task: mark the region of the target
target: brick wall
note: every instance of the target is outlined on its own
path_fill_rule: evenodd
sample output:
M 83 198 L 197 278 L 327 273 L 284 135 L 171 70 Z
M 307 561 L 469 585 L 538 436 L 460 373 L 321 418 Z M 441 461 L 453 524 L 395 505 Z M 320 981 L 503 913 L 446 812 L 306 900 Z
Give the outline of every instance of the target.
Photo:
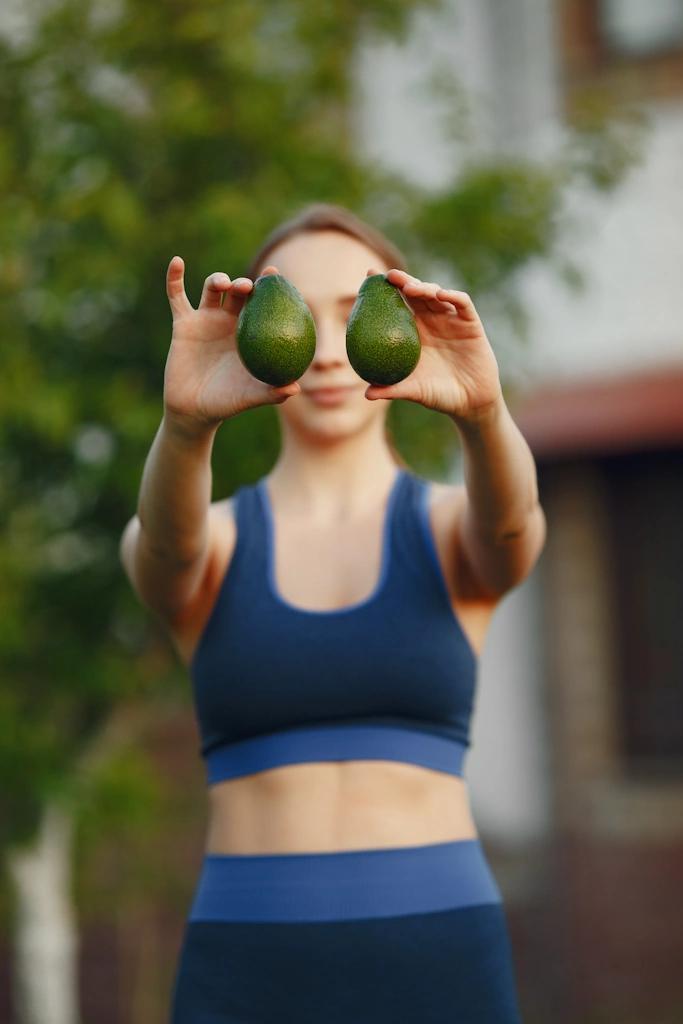
M 573 1015 L 578 1020 L 588 1020 L 599 1011 L 620 1024 L 636 1021 L 654 1024 L 683 1021 L 683 843 L 631 843 L 567 836 L 563 852 L 565 912 L 564 923 L 568 935 L 571 959 L 568 968 L 571 981 Z

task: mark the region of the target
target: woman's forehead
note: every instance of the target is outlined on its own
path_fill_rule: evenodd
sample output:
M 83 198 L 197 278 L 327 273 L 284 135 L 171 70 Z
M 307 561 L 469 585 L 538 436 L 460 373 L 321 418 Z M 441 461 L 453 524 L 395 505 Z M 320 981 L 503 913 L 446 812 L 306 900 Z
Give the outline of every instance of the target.
M 357 292 L 369 269 L 385 272 L 389 269 L 382 257 L 356 238 L 338 231 L 326 231 L 301 233 L 285 240 L 270 252 L 266 258 L 266 265 L 272 264 L 304 294 L 308 293 L 318 298 L 344 297 Z

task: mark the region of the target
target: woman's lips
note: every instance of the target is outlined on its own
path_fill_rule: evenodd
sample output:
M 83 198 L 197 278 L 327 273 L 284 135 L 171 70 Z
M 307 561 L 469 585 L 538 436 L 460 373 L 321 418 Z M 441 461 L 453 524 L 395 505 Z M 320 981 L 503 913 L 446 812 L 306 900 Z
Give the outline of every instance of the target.
M 349 386 L 343 387 L 328 387 L 311 389 L 307 389 L 305 393 L 308 398 L 315 403 L 322 406 L 334 406 L 343 404 L 352 394 L 355 389 Z

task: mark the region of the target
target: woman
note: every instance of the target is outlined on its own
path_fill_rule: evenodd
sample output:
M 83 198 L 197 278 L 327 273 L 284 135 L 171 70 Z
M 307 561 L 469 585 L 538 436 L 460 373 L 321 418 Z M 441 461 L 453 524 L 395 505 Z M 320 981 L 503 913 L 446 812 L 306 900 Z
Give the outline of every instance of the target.
M 545 539 L 533 460 L 503 401 L 496 361 L 470 297 L 406 274 L 401 256 L 385 238 L 340 207 L 314 206 L 272 234 L 258 253 L 246 279 L 212 273 L 194 310 L 184 292 L 182 259 L 172 259 L 166 279 L 174 329 L 165 374 L 163 420 L 144 468 L 138 508 L 121 541 L 124 565 L 141 599 L 161 617 L 192 677 L 209 784 L 210 815 L 204 864 L 187 926 L 175 987 L 172 1024 L 392 1022 L 512 1024 L 519 1020 L 504 911 L 471 818 L 463 771 L 477 660 L 496 601 L 531 571 Z M 238 361 L 235 322 L 255 275 L 278 270 L 301 291 L 316 321 L 315 357 L 300 381 L 276 389 L 253 379 Z M 353 371 L 344 348 L 347 317 L 366 273 L 386 272 L 414 312 L 422 343 L 421 359 L 410 377 L 391 387 L 368 386 Z M 467 487 L 431 484 L 398 464 L 384 428 L 390 399 L 412 400 L 450 416 L 461 438 Z M 211 448 L 220 422 L 267 403 L 278 405 L 282 452 L 268 476 L 227 500 L 211 503 Z

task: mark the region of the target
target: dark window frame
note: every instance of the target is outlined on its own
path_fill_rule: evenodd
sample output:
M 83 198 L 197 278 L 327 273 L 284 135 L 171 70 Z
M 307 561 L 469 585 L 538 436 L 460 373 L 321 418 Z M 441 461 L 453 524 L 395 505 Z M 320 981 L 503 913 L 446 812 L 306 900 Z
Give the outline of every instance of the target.
M 626 774 L 639 777 L 680 779 L 683 775 L 683 450 L 672 449 L 615 456 L 594 460 L 601 479 L 609 526 L 608 547 L 615 631 L 617 683 L 619 696 L 621 761 Z

